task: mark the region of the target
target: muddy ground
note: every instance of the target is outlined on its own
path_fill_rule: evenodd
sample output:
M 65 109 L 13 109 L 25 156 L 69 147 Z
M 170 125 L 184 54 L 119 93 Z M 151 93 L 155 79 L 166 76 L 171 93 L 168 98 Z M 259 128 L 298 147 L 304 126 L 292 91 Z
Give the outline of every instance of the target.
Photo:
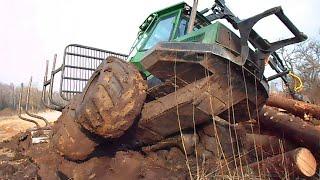
M 87 159 L 83 161 L 71 161 L 61 156 L 51 147 L 50 143 L 31 144 L 31 134 L 25 131 L 34 126 L 32 123 L 22 121 L 16 116 L 0 117 L 0 179 L 81 179 L 186 179 L 190 175 L 186 169 L 185 157 L 181 150 L 175 147 L 159 151 L 146 154 L 138 151 L 128 150 L 123 151 L 119 150 L 115 151 L 107 143 L 100 145 L 92 155 Z M 60 113 L 52 112 L 40 113 L 52 123 L 57 119 Z
M 113 143 L 107 142 L 100 144 L 92 154 L 86 159 L 82 161 L 72 161 L 62 156 L 54 149 L 50 143 L 32 144 L 31 134 L 24 131 L 34 125 L 20 120 L 14 116 L 3 118 L 0 122 L 1 131 L 0 154 L 0 179 L 97 179 L 190 179 L 190 173 L 194 177 L 202 177 L 202 179 L 211 179 L 217 175 L 218 162 L 222 168 L 220 160 L 206 157 L 212 157 L 215 146 L 209 144 L 203 143 L 206 147 L 201 144 L 196 148 L 188 150 L 187 159 L 181 146 L 170 146 L 151 151 L 146 148 L 130 149 L 120 146 L 115 142 Z M 46 116 L 52 122 L 59 114 L 54 113 L 47 113 Z M 202 137 L 202 142 L 207 140 Z M 197 156 L 194 150 L 197 149 Z M 206 138 L 211 138 L 207 135 Z
M 32 145 L 29 133 L 20 133 L 12 138 L 11 140 L 0 143 L 0 179 L 88 179 L 117 179 L 121 180 L 132 179 L 189 179 L 189 172 L 186 163 L 185 156 L 179 148 L 173 147 L 154 152 L 144 153 L 140 151 L 128 150 L 122 150 L 115 151 L 106 144 L 102 145 L 87 159 L 83 161 L 71 161 L 61 156 L 47 143 Z M 201 175 L 210 177 L 212 172 L 208 169 L 204 171 L 203 167 L 211 161 L 201 160 L 198 165 L 202 168 Z M 188 164 L 189 164 L 193 175 L 196 175 L 197 168 L 195 159 L 190 157 Z
M 15 113 L 14 115 L 7 114 L 3 115 L 0 114 L 0 142 L 7 140 L 16 135 L 19 133 L 24 132 L 29 128 L 35 127 L 34 126 L 34 124 L 29 122 L 23 121 L 16 115 L 16 111 L 11 113 Z M 37 114 L 45 118 L 50 122 L 52 123 L 57 120 L 57 119 L 61 114 L 60 112 L 54 111 L 47 111 L 45 112 L 41 112 Z M 40 125 L 44 125 L 44 122 L 42 121 L 37 121 Z M 25 116 L 25 114 L 22 114 L 22 116 Z
M 0 157 L 1 161 L 0 166 L 0 177 L 7 179 L 67 179 L 71 178 L 76 179 L 187 179 L 188 175 L 186 168 L 185 158 L 182 152 L 177 148 L 171 148 L 168 150 L 163 150 L 156 153 L 142 154 L 144 153 L 129 150 L 123 151 L 112 152 L 107 144 L 100 146 L 96 152 L 88 159 L 84 161 L 70 161 L 64 158 L 57 153 L 50 147 L 50 143 L 46 143 L 35 145 L 31 145 L 30 134 L 26 133 L 21 133 L 9 141 L 5 141 L 0 144 Z
M 116 141 L 112 142 L 103 141 L 89 157 L 81 161 L 72 161 L 60 155 L 50 142 L 46 143 L 34 144 L 32 142 L 31 133 L 23 131 L 30 126 L 13 117 L 0 120 L 2 135 L 13 136 L 10 138 L 6 138 L 0 142 L 0 179 L 46 179 L 50 180 L 83 179 L 108 179 L 112 180 L 141 179 L 245 179 L 270 179 L 270 177 L 259 177 L 255 172 L 250 169 L 243 169 L 239 170 L 241 163 L 246 164 L 252 162 L 249 151 L 242 147 L 239 152 L 235 152 L 231 147 L 236 145 L 233 135 L 229 135 L 229 130 L 223 126 L 217 126 L 217 132 L 221 138 L 222 146 L 219 147 L 212 123 L 198 128 L 197 133 L 198 139 L 195 147 L 192 140 L 190 146 L 186 145 L 185 148 L 178 144 L 166 143 L 158 144 L 160 148 L 155 148 L 155 146 L 147 146 L 134 149 L 123 146 Z M 52 118 L 60 114 L 47 114 L 48 119 Z M 239 133 L 245 133 L 241 127 L 236 127 Z M 235 154 L 240 156 L 234 162 L 233 159 Z M 238 142 L 244 142 L 242 138 Z M 238 134 L 240 138 L 243 135 Z M 167 147 L 166 144 L 172 144 Z

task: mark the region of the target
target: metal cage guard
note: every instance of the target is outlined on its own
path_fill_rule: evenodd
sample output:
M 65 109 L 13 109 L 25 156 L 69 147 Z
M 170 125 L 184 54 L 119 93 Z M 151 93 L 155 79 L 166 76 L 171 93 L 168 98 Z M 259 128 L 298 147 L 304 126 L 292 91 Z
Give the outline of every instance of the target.
M 48 60 L 46 63 L 46 69 L 44 77 L 42 96 L 42 102 L 46 107 L 54 110 L 61 111 L 65 107 L 66 103 L 62 103 L 54 99 L 53 94 L 54 78 L 57 73 L 61 72 L 61 77 L 60 81 L 59 94 L 62 100 L 69 101 L 73 96 L 82 92 L 88 81 L 93 73 L 103 60 L 106 60 L 109 56 L 113 56 L 125 60 L 127 59 L 128 55 L 113 52 L 105 50 L 82 45 L 76 44 L 71 44 L 65 47 L 62 64 L 59 68 L 55 69 L 57 56 L 55 55 L 54 57 L 50 79 L 48 79 Z M 49 86 L 48 92 L 47 89 L 47 86 Z M 46 96 L 47 92 L 48 94 L 48 98 Z M 46 100 L 48 99 L 48 102 Z
M 68 101 L 75 95 L 81 93 L 87 82 L 90 78 L 93 73 L 103 60 L 110 56 L 114 56 L 121 59 L 126 60 L 128 56 L 127 55 L 113 52 L 96 48 L 75 44 L 71 44 L 66 47 L 64 52 L 63 63 L 61 68 L 62 74 L 61 72 L 60 91 L 60 95 L 64 100 Z

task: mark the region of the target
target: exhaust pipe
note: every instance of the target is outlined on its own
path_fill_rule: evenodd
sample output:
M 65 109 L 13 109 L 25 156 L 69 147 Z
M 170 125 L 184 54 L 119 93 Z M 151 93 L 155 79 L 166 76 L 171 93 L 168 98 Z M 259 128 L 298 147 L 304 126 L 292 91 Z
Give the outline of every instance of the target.
M 191 33 L 193 31 L 194 25 L 195 20 L 197 12 L 198 0 L 194 0 L 193 6 L 192 9 L 190 16 L 189 22 L 188 25 L 187 33 Z

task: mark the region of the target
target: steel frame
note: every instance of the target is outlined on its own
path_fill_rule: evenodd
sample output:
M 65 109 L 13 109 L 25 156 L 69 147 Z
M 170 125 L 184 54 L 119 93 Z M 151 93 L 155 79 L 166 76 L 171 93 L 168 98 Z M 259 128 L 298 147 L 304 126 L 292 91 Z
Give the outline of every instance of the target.
M 54 57 L 50 79 L 48 79 L 48 60 L 46 64 L 46 69 L 44 78 L 42 96 L 42 101 L 44 105 L 48 108 L 55 110 L 60 111 L 66 106 L 67 102 L 71 100 L 73 96 L 82 92 L 88 81 L 93 73 L 103 60 L 105 60 L 110 56 L 114 56 L 121 59 L 126 60 L 128 55 L 113 52 L 105 50 L 87 46 L 76 44 L 69 44 L 64 50 L 63 60 L 62 64 L 59 68 L 55 69 L 57 57 L 57 54 Z M 59 95 L 64 103 L 59 102 L 53 99 L 53 94 L 54 80 L 57 73 L 61 73 L 61 76 L 59 88 Z M 48 103 L 46 99 L 47 86 L 49 86 L 48 93 Z

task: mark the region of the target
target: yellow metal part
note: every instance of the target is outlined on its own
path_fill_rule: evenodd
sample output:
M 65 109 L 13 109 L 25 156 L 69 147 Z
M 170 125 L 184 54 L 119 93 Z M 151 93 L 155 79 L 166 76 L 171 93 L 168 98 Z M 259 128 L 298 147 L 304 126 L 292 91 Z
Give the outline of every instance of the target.
M 291 71 L 290 70 L 289 75 L 293 78 L 294 82 L 294 91 L 296 92 L 300 92 L 303 88 L 303 83 L 300 77 L 295 74 Z

